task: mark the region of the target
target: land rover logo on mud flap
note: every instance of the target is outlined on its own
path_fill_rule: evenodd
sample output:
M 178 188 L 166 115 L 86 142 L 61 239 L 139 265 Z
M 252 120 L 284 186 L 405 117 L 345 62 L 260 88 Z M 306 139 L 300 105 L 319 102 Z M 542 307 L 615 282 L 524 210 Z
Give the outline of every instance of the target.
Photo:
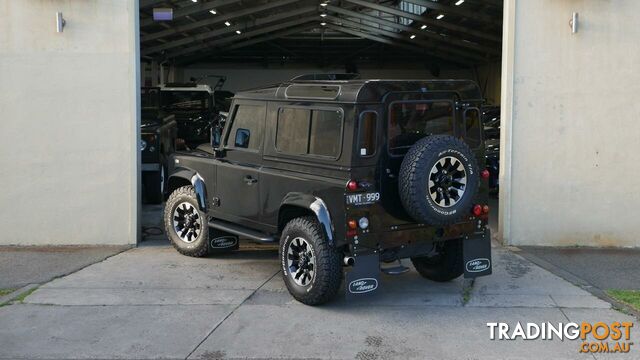
M 210 243 L 212 248 L 230 248 L 236 245 L 237 241 L 238 240 L 234 237 L 230 236 L 223 236 L 225 237 L 220 237 L 212 239 Z
M 466 265 L 466 271 L 469 272 L 481 272 L 486 270 L 489 269 L 490 265 L 490 260 L 486 258 L 477 258 L 479 259 L 474 259 L 467 262 Z
M 378 281 L 374 278 L 364 278 L 360 279 L 354 280 L 349 283 L 349 292 L 355 294 L 370 292 L 376 290 L 378 286 Z

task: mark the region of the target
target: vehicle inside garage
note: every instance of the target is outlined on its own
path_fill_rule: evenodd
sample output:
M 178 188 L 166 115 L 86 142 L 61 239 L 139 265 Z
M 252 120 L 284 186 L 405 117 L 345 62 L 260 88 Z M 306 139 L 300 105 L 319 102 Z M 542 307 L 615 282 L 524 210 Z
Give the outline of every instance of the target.
M 229 99 L 235 92 L 281 82 L 306 74 L 335 74 L 352 73 L 363 79 L 471 79 L 479 85 L 486 105 L 485 112 L 488 125 L 488 161 L 492 171 L 492 187 L 497 194 L 499 138 L 500 68 L 502 30 L 502 0 L 388 1 L 342 0 L 303 1 L 285 0 L 272 1 L 206 0 L 165 1 L 141 0 L 140 7 L 141 84 L 147 88 L 159 87 L 161 108 L 176 115 L 178 146 L 189 149 L 209 140 L 209 123 L 220 112 L 228 111 Z M 143 198 L 152 203 L 159 203 L 158 185 L 165 176 L 168 153 L 176 150 L 149 144 L 142 153 L 143 167 L 152 173 L 143 174 Z M 163 126 L 146 129 L 143 111 L 143 143 L 159 142 L 171 132 Z M 147 161 L 157 162 L 162 165 L 144 165 Z M 211 98 L 210 108 L 203 96 Z M 150 157 L 149 150 L 160 153 Z M 147 188 L 155 188 L 151 195 Z M 192 118 L 200 119 L 197 125 Z

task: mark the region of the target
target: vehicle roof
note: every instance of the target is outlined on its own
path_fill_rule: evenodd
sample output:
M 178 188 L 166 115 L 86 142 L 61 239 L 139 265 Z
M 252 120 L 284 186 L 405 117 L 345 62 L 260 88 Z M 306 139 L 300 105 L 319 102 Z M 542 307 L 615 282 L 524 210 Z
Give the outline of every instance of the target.
M 187 83 L 183 84 L 164 84 L 159 86 L 162 91 L 205 91 L 209 93 L 213 93 L 212 89 L 209 85 L 203 84 L 196 84 Z
M 239 99 L 266 100 L 294 100 L 301 99 L 328 102 L 351 103 L 381 103 L 387 94 L 395 92 L 456 92 L 463 101 L 482 101 L 481 92 L 476 83 L 470 80 L 404 80 L 358 79 L 356 80 L 329 80 L 289 81 L 278 84 L 237 92 L 234 98 Z

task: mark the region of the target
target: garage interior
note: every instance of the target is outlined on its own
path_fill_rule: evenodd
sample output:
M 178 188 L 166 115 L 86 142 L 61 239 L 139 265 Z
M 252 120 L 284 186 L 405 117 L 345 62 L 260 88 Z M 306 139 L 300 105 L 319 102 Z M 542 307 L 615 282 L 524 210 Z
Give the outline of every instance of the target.
M 304 73 L 360 73 L 362 78 L 470 78 L 480 83 L 488 104 L 499 105 L 500 66 L 502 31 L 502 0 L 415 0 L 409 1 L 321 0 L 280 0 L 276 1 L 228 0 L 190 0 L 172 1 L 140 0 L 140 39 L 143 85 L 155 85 L 162 81 L 176 82 L 202 78 L 212 74 L 226 76 L 225 90 L 235 91 L 282 81 Z M 154 20 L 154 11 L 157 16 L 168 15 L 172 20 Z
M 479 84 L 487 105 L 499 110 L 500 98 L 500 70 L 502 30 L 502 0 L 422 0 L 400 1 L 334 0 L 282 0 L 272 1 L 256 0 L 193 0 L 171 1 L 141 0 L 140 6 L 141 85 L 156 86 L 166 83 L 194 82 L 233 92 L 281 82 L 303 74 L 328 73 L 358 73 L 361 78 L 381 79 L 472 79 Z M 151 225 L 145 219 L 160 208 L 143 206 L 143 235 Z M 491 205 L 495 213 L 492 226 L 497 234 L 497 200 L 493 199 Z

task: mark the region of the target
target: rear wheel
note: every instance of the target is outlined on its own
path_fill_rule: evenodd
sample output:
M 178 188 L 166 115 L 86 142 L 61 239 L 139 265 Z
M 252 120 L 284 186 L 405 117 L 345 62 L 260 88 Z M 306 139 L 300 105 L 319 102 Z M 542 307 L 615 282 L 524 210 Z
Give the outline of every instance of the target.
M 291 295 L 297 300 L 308 305 L 319 305 L 332 299 L 338 291 L 342 281 L 342 270 L 341 255 L 339 251 L 329 244 L 320 225 L 314 217 L 301 217 L 292 220 L 285 226 L 280 243 L 280 256 L 283 273 L 283 279 Z
M 434 244 L 434 249 L 427 255 L 419 257 L 412 257 L 411 260 L 418 273 L 427 279 L 439 282 L 444 282 L 452 280 L 462 275 L 464 271 L 463 266 L 463 257 L 462 240 L 450 240 L 440 243 Z

